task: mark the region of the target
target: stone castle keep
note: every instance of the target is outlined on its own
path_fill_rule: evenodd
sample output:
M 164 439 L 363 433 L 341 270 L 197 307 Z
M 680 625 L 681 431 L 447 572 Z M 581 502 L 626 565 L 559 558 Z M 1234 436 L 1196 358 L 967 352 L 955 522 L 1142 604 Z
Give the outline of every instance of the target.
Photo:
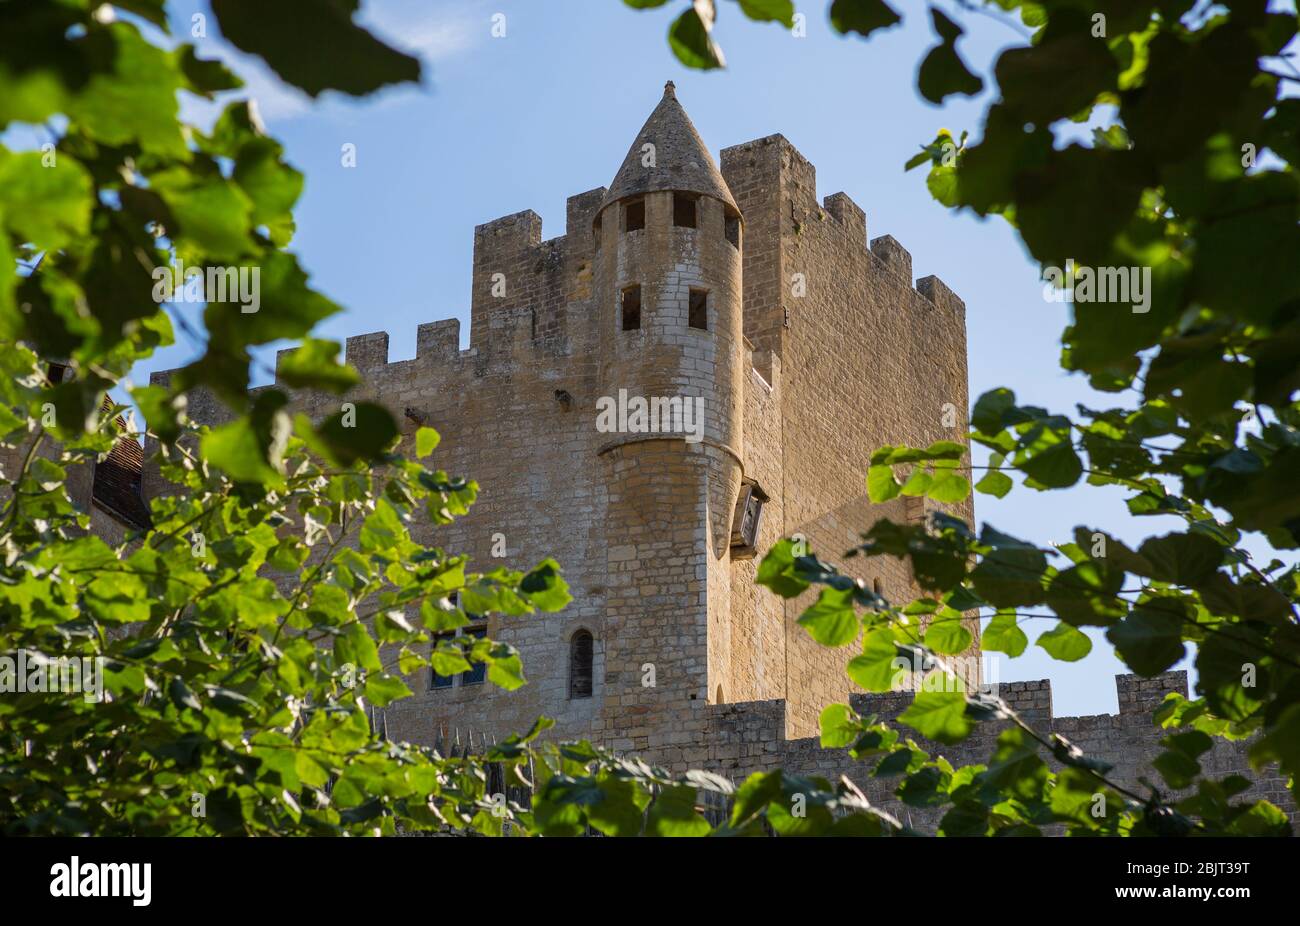
M 869 239 L 863 210 L 842 192 L 817 200 L 814 167 L 780 134 L 724 149 L 716 164 L 668 84 L 610 185 L 569 197 L 564 235 L 543 241 L 540 216 L 527 210 L 475 228 L 469 347 L 463 351 L 457 319 L 420 325 L 415 358 L 389 362 L 387 332 L 348 338 L 345 355 L 364 381 L 347 399 L 376 399 L 392 407 L 412 438 L 421 423 L 442 433 L 437 466 L 479 481 L 480 497 L 469 516 L 437 531 L 437 546 L 471 555 L 471 569 L 527 568 L 548 555 L 561 563 L 575 599 L 562 614 L 483 619 L 484 632 L 518 648 L 530 683 L 512 694 L 483 683 L 481 673 L 410 679 L 415 696 L 390 706 L 384 719 L 389 737 L 420 743 L 500 739 L 529 728 L 540 713 L 556 719 L 555 739 L 586 738 L 675 770 L 704 768 L 738 779 L 761 768 L 856 779 L 871 797 L 919 827 L 934 821 L 893 801 L 890 783 L 865 779 L 867 765 L 816 745 L 817 718 L 824 705 L 850 699 L 860 712 L 895 716 L 910 695 L 854 695 L 843 667 L 856 649 L 820 647 L 796 622 L 812 595 L 787 603 L 753 581 L 761 555 L 782 537 L 800 534 L 820 556 L 833 561 L 880 517 L 900 522 L 926 518 L 929 504 L 909 497 L 871 506 L 865 497 L 865 462 L 879 445 L 965 439 L 963 412 L 968 406 L 964 304 L 936 275 L 913 280 L 910 254 L 889 235 Z M 1112 761 L 1127 782 L 1160 749 L 1149 711 L 1166 691 L 1187 685 L 1181 672 L 1154 679 L 1119 678 L 1120 715 L 1053 719 L 1047 682 L 1003 683 L 1000 694 L 1089 752 Z M 700 433 L 597 428 L 598 407 L 622 394 L 647 401 L 703 400 Z M 920 594 L 906 562 L 856 558 L 839 564 L 894 602 Z M 988 727 L 957 749 L 929 746 L 955 763 L 987 761 L 994 728 Z M 299 393 L 297 407 L 319 417 L 337 411 L 338 397 Z M 1242 750 L 1217 745 L 1206 768 L 1245 769 Z M 214 424 L 225 416 L 215 401 L 192 395 L 191 415 Z M 1290 807 L 1281 779 L 1257 778 L 1256 793 Z M 969 500 L 952 512 L 974 522 Z M 145 495 L 157 489 L 146 470 Z

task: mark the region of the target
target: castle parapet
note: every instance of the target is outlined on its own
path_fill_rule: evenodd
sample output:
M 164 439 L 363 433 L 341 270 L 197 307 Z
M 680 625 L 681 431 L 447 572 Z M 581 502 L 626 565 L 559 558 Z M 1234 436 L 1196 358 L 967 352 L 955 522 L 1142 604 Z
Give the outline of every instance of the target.
M 865 212 L 845 192 L 838 192 L 824 197 L 824 210 L 843 227 L 847 235 L 862 246 L 866 246 L 867 229 Z
M 345 361 L 350 364 L 363 376 L 368 373 L 381 370 L 388 365 L 389 347 L 389 334 L 385 332 L 374 332 L 346 338 Z
M 896 239 L 889 235 L 884 235 L 873 239 L 870 243 L 871 253 L 876 257 L 892 272 L 906 279 L 910 287 L 912 280 L 912 258 L 910 254 Z
M 535 211 L 528 209 L 475 226 L 474 241 L 476 261 L 478 256 L 535 246 L 541 242 L 542 226 L 542 219 Z
M 917 280 L 915 289 L 937 307 L 949 310 L 959 314 L 965 314 L 965 304 L 939 277 L 932 275 Z
M 460 339 L 460 323 L 458 319 L 453 318 L 420 324 L 417 329 L 416 359 L 454 360 L 458 355 Z
M 585 251 L 594 248 L 593 231 L 593 221 L 608 190 L 603 186 L 569 197 L 566 202 L 566 237 L 575 242 L 582 242 Z
M 1188 691 L 1187 673 L 1183 671 L 1174 671 L 1147 678 L 1132 674 L 1122 674 L 1115 677 L 1120 715 L 1142 715 L 1148 718 L 1170 692 L 1186 696 Z

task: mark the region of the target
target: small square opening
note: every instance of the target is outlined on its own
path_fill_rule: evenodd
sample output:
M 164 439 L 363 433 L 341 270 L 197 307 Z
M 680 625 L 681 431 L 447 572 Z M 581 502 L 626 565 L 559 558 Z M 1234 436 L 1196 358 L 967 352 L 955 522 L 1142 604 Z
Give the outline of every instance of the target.
M 697 197 L 679 193 L 675 193 L 673 199 L 673 223 L 675 227 L 697 228 Z
M 628 232 L 645 229 L 645 200 L 636 200 L 627 203 L 624 208 L 624 230 Z
M 688 321 L 689 327 L 702 330 L 708 330 L 708 294 L 707 290 L 691 289 L 689 294 Z
M 621 327 L 624 331 L 640 329 L 641 317 L 641 288 L 638 284 L 623 288 L 621 296 Z

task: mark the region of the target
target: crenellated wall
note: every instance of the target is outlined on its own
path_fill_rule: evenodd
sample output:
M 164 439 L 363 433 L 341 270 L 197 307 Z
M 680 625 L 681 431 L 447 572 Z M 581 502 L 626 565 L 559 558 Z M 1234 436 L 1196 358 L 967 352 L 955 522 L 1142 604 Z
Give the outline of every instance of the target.
M 791 775 L 821 776 L 833 783 L 845 775 L 860 787 L 870 801 L 905 824 L 924 832 L 934 832 L 944 810 L 907 806 L 893 794 L 901 778 L 876 779 L 869 774 L 879 757 L 855 761 L 842 749 L 823 749 L 817 736 L 785 740 L 787 701 L 772 700 L 710 708 L 696 737 L 707 745 L 707 755 L 695 762 L 738 783 L 752 773 L 780 768 Z M 1119 697 L 1119 713 L 1077 717 L 1054 716 L 1050 680 L 1001 683 L 994 692 L 1040 733 L 1062 735 L 1089 756 L 1113 765 L 1108 777 L 1138 794 L 1149 793 L 1139 778 L 1164 786 L 1149 764 L 1164 751 L 1159 742 L 1169 733 L 1155 724 L 1153 714 L 1169 692 L 1187 695 L 1187 673 L 1178 670 L 1150 678 L 1122 674 L 1114 678 Z M 933 758 L 942 756 L 955 767 L 987 764 L 1006 722 L 978 724 L 970 738 L 953 747 L 928 741 L 895 720 L 912 703 L 910 692 L 854 695 L 847 700 L 859 715 L 874 716 L 900 730 L 903 742 L 910 737 Z M 1255 773 L 1249 766 L 1244 745 L 1216 739 L 1214 747 L 1199 759 L 1206 775 L 1217 778 L 1239 773 L 1253 782 L 1234 802 L 1245 803 L 1264 798 L 1284 809 L 1295 823 L 1300 817 L 1284 779 L 1274 767 Z M 1043 755 L 1053 770 L 1061 770 L 1060 762 Z
M 413 519 L 415 540 L 469 557 L 469 572 L 530 568 L 545 557 L 560 562 L 574 600 L 560 614 L 482 617 L 487 635 L 518 648 L 529 683 L 513 693 L 483 683 L 434 687 L 427 667 L 407 680 L 415 695 L 374 714 L 392 740 L 477 747 L 529 729 L 540 714 L 556 719 L 548 739 L 588 739 L 678 772 L 700 767 L 737 780 L 765 769 L 854 781 L 876 803 L 916 829 L 933 831 L 940 812 L 907 806 L 892 794 L 898 781 L 868 778 L 869 765 L 818 743 L 818 717 L 827 704 L 841 702 L 894 724 L 913 696 L 858 692 L 844 670 L 858 646 L 822 647 L 796 622 L 818 591 L 785 601 L 754 581 L 763 553 L 786 536 L 898 603 L 925 595 L 908 563 L 885 557 L 843 557 L 879 519 L 920 523 L 938 506 L 911 496 L 871 505 L 864 482 L 871 453 L 881 446 L 967 440 L 968 379 L 964 302 L 936 275 L 913 280 L 912 256 L 893 236 L 869 237 L 866 212 L 842 191 L 818 200 L 815 167 L 781 134 L 722 150 L 720 170 L 681 108 L 670 81 L 611 184 L 568 197 L 564 234 L 547 240 L 538 213 L 527 209 L 475 227 L 467 349 L 455 317 L 419 325 L 412 359 L 391 360 L 386 330 L 346 338 L 345 360 L 360 373 L 360 384 L 342 396 L 290 389 L 279 376 L 291 349 L 277 353 L 275 384 L 290 393 L 291 409 L 321 420 L 360 400 L 385 404 L 403 429 L 401 452 L 414 455 L 415 432 L 427 424 L 443 437 L 432 464 L 480 484 L 471 513 L 444 527 Z M 1152 713 L 1170 690 L 1187 694 L 1186 674 L 1174 671 L 1151 679 L 1118 676 L 1118 714 L 1057 718 L 1048 680 L 1002 683 L 996 692 L 1031 723 L 1114 765 L 1113 777 L 1136 791 L 1162 748 Z M 134 504 L 140 448 L 126 440 L 104 459 L 72 468 L 68 488 L 97 534 L 116 542 L 149 520 Z M 682 433 L 611 433 L 598 426 L 600 404 L 621 394 L 648 399 L 702 399 L 705 414 L 699 442 Z M 1297 819 L 1295 804 L 1277 772 L 1250 770 L 1244 745 L 1218 741 L 1200 761 L 1210 775 L 1244 774 L 1253 784 L 1239 800 L 1267 797 Z M 902 726 L 903 735 L 956 766 L 987 763 L 1002 724 L 986 723 L 956 748 L 925 742 Z M 748 483 L 766 496 L 754 551 L 732 543 L 736 501 Z M 574 698 L 569 688 L 571 640 L 581 630 L 594 638 L 591 696 Z M 230 420 L 232 412 L 203 389 L 188 393 L 189 416 L 211 426 Z M 630 284 L 641 288 L 641 323 L 633 330 L 620 324 L 620 294 Z M 170 490 L 146 461 L 142 488 L 145 499 Z M 705 327 L 691 323 L 691 290 L 707 292 Z M 0 451 L 0 468 L 13 472 L 24 449 Z M 626 208 L 644 206 L 644 227 L 628 227 Z M 970 499 L 945 509 L 974 524 Z M 693 199 L 692 218 L 677 219 L 678 197 Z M 979 652 L 979 618 L 969 615 L 973 655 Z M 396 671 L 397 650 L 386 646 L 383 659 Z M 966 681 L 981 682 L 976 659 Z M 150 378 L 165 385 L 175 370 Z
M 436 465 L 479 481 L 480 497 L 469 516 L 422 539 L 471 556 L 470 569 L 527 568 L 548 555 L 562 564 L 575 600 L 562 614 L 486 621 L 489 634 L 520 649 L 530 684 L 512 695 L 484 685 L 431 689 L 427 670 L 410 683 L 417 695 L 387 712 L 389 735 L 428 743 L 440 732 L 460 729 L 500 736 L 528 727 L 539 713 L 557 718 L 559 736 L 588 737 L 628 750 L 681 749 L 681 756 L 706 756 L 708 744 L 682 740 L 714 704 L 784 698 L 782 738 L 812 735 L 822 706 L 852 693 L 843 668 L 853 646 L 833 651 L 816 645 L 795 621 L 813 595 L 788 603 L 753 583 L 760 556 L 730 555 L 729 534 L 741 478 L 756 482 L 767 497 L 756 547 L 763 552 L 783 536 L 802 535 L 821 557 L 835 562 L 877 518 L 918 519 L 928 510 L 917 498 L 870 506 L 863 482 L 868 454 L 881 444 L 963 437 L 939 424 L 942 404 L 966 408 L 964 306 L 936 277 L 911 284 L 910 256 L 891 237 L 868 242 L 864 212 L 842 192 L 817 205 L 814 169 L 783 137 L 774 136 L 723 151 L 721 175 L 703 163 L 703 149 L 687 152 L 685 176 L 700 178 L 696 228 L 675 226 L 672 191 L 657 187 L 641 194 L 616 177 L 620 200 L 601 187 L 568 198 L 565 234 L 545 241 L 540 216 L 528 209 L 475 227 L 468 349 L 455 318 L 420 325 L 414 359 L 389 360 L 389 334 L 379 331 L 347 338 L 344 357 L 362 376 L 349 395 L 296 394 L 292 406 L 322 419 L 346 402 L 375 399 L 392 408 L 409 442 L 422 423 L 443 434 Z M 621 389 L 632 394 L 702 396 L 706 400 L 705 440 L 695 445 L 675 436 L 602 434 L 596 429 L 597 402 Z M 581 628 L 595 637 L 594 697 L 571 700 L 567 688 L 569 639 Z M 855 560 L 840 563 L 900 601 L 920 592 L 907 568 L 894 560 Z M 643 327 L 623 332 L 618 323 L 619 291 L 632 282 L 643 286 Z M 687 325 L 687 295 L 693 286 L 709 290 L 707 331 Z M 200 391 L 190 396 L 191 415 L 216 424 L 229 413 Z M 647 228 L 628 232 L 620 218 L 628 196 L 644 199 Z M 658 155 L 667 161 L 694 133 L 674 124 Z M 660 140 L 655 116 L 642 132 Z M 641 171 L 636 143 L 626 163 Z M 725 226 L 734 217 L 744 221 L 732 234 Z
M 796 621 L 816 592 L 785 601 L 753 581 L 763 551 L 788 536 L 899 602 L 924 594 L 908 564 L 889 558 L 841 558 L 878 519 L 919 522 L 936 506 L 915 497 L 870 505 L 863 482 L 871 452 L 881 446 L 966 440 L 967 379 L 965 305 L 937 276 L 913 281 L 911 255 L 889 235 L 869 239 L 865 212 L 843 192 L 817 199 L 815 168 L 778 134 L 723 150 L 720 174 L 668 86 L 612 184 L 568 198 L 565 234 L 544 241 L 540 216 L 529 209 L 480 225 L 475 232 L 468 349 L 455 318 L 419 325 L 414 359 L 390 361 L 387 332 L 348 337 L 344 357 L 362 376 L 348 396 L 295 393 L 292 407 L 321 419 L 363 398 L 387 404 L 403 427 L 406 452 L 419 425 L 434 426 L 444 438 L 433 463 L 480 483 L 479 499 L 468 516 L 448 526 L 415 525 L 417 540 L 469 555 L 471 571 L 527 567 L 548 556 L 561 563 L 574 600 L 561 614 L 485 618 L 489 636 L 519 648 L 529 684 L 512 694 L 483 684 L 432 688 L 427 668 L 408 681 L 415 694 L 383 712 L 389 738 L 426 744 L 497 740 L 530 727 L 539 714 L 556 718 L 555 739 L 587 738 L 677 771 L 703 767 L 737 779 L 768 768 L 855 780 L 872 799 L 915 827 L 934 829 L 936 814 L 904 806 L 841 750 L 823 750 L 816 739 L 818 715 L 828 703 L 850 701 L 859 712 L 894 720 L 911 696 L 855 692 L 843 669 L 857 647 L 820 647 Z M 1187 690 L 1183 672 L 1152 679 L 1119 676 L 1119 715 L 1053 717 L 1049 682 L 1004 683 L 998 692 L 1027 718 L 1115 765 L 1117 777 L 1132 785 L 1160 750 L 1151 712 L 1167 690 Z M 678 435 L 601 433 L 597 405 L 622 390 L 647 396 L 700 396 L 706 403 L 704 439 L 696 444 Z M 742 480 L 757 483 L 766 497 L 754 556 L 729 544 L 733 510 Z M 1218 776 L 1236 770 L 1253 779 L 1252 792 L 1295 811 L 1280 778 L 1249 773 L 1241 745 L 1218 744 L 1203 763 Z M 594 636 L 593 696 L 569 697 L 570 639 L 581 629 Z M 998 727 L 988 723 L 957 749 L 922 743 L 956 765 L 987 762 Z M 622 330 L 618 294 L 630 283 L 642 286 L 642 326 Z M 192 417 L 216 425 L 230 414 L 201 390 L 189 396 Z M 707 329 L 689 326 L 689 289 L 709 290 Z M 699 197 L 695 228 L 674 221 L 674 191 Z M 644 202 L 646 228 L 627 230 L 623 208 L 635 199 Z M 156 471 L 146 471 L 146 494 L 160 491 Z M 973 524 L 969 500 L 950 509 Z M 978 619 L 968 617 L 978 654 Z

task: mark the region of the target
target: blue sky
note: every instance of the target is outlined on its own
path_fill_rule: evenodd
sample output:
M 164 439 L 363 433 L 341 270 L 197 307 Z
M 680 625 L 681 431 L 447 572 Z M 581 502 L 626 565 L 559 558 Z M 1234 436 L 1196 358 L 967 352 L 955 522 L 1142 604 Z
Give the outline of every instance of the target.
M 423 87 L 390 90 L 360 102 L 328 93 L 316 102 L 279 83 L 264 67 L 224 46 L 211 22 L 199 52 L 224 57 L 245 75 L 265 121 L 307 179 L 294 247 L 320 289 L 348 309 L 321 329 L 334 339 L 380 329 L 391 332 L 391 360 L 413 357 L 416 327 L 421 322 L 459 316 L 467 340 L 473 226 L 530 207 L 543 217 L 545 238 L 564 233 L 565 197 L 608 183 L 668 78 L 715 157 L 719 149 L 780 131 L 817 167 L 819 196 L 844 190 L 866 211 L 869 237 L 890 233 L 911 252 L 916 277 L 936 273 L 966 302 L 972 398 L 997 385 L 1037 404 L 1068 412 L 1075 402 L 1108 402 L 1058 369 L 1059 336 L 1070 306 L 1044 301 L 1036 267 L 1005 223 L 949 212 L 929 197 L 922 170 L 904 174 L 902 164 L 943 127 L 977 136 L 986 96 L 931 106 L 914 91 L 915 68 L 934 38 L 923 4 L 904 3 L 906 24 L 868 40 L 836 36 L 826 21 L 827 0 L 796 3 L 807 16 L 807 37 L 795 38 L 780 26 L 748 22 L 732 0 L 721 0 L 716 36 L 728 59 L 725 72 L 690 72 L 675 61 L 666 44 L 666 29 L 685 2 L 639 13 L 615 0 L 425 0 L 366 0 L 362 17 L 380 36 L 423 57 L 427 72 Z M 977 517 L 1042 544 L 1069 539 L 1075 524 L 1092 524 L 1130 541 L 1176 526 L 1128 516 L 1119 490 L 1089 488 L 1042 494 L 1018 487 L 1005 500 L 977 497 Z M 1092 655 L 1074 665 L 1053 661 L 1033 645 L 1021 659 L 1001 661 L 1000 680 L 1052 678 L 1057 714 L 1115 712 L 1113 674 L 1122 668 L 1099 635 Z M 991 17 L 961 14 L 969 33 L 958 45 L 972 69 L 985 76 L 1000 47 L 1021 41 L 1019 28 Z M 182 338 L 135 372 L 136 381 L 190 360 L 199 349 Z M 171 3 L 172 21 L 179 30 L 207 4 Z M 340 166 L 344 144 L 357 145 L 357 167 Z M 505 14 L 505 37 L 490 35 L 495 13 Z M 1052 624 L 1027 627 L 1031 640 Z

